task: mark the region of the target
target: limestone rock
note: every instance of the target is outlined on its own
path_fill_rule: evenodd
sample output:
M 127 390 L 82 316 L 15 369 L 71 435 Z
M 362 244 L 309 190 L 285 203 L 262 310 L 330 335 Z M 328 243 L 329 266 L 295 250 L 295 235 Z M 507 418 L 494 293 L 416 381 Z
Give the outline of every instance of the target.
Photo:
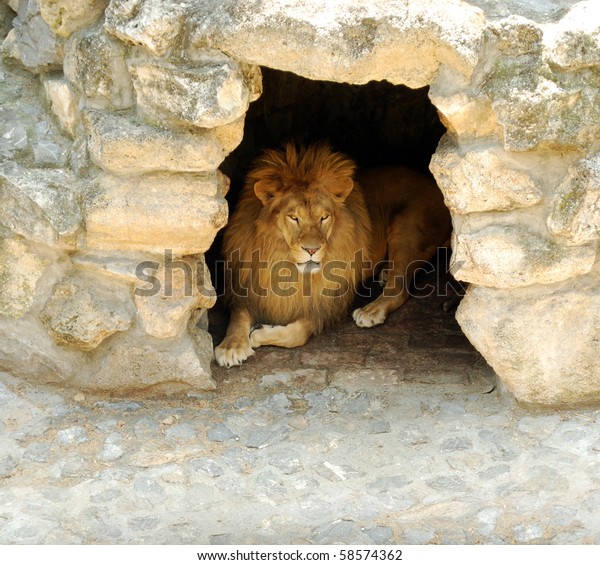
M 4 370 L 17 377 L 41 384 L 57 384 L 68 385 L 75 374 L 80 374 L 86 370 L 87 360 L 84 352 L 66 349 L 57 345 L 39 320 L 32 318 L 28 315 L 24 318 L 17 320 L 0 317 L 0 369 Z
M 564 68 L 572 69 L 577 68 L 596 67 L 600 66 L 600 5 L 592 0 L 577 2 L 570 11 L 557 23 L 549 27 L 544 38 L 547 46 L 549 59 L 554 64 Z
M 13 48 L 17 57 L 26 68 L 36 73 L 50 69 L 59 68 L 62 62 L 63 50 L 63 42 L 53 31 L 41 15 L 38 0 L 21 0 L 18 8 L 17 17 L 13 20 L 14 36 Z
M 556 406 L 600 401 L 600 373 L 597 369 L 600 347 L 600 275 L 597 268 L 593 273 L 563 283 L 532 289 L 502 290 L 487 288 L 470 287 L 457 312 L 457 319 L 468 338 L 494 369 L 502 381 L 520 402 Z
M 53 295 L 41 313 L 41 319 L 56 342 L 60 345 L 73 345 L 85 351 L 93 350 L 106 338 L 116 332 L 128 330 L 133 320 L 134 312 L 129 286 L 120 285 L 113 281 L 107 281 L 101 277 L 93 274 L 76 271 L 55 286 Z
M 163 257 L 140 253 L 119 251 L 111 252 L 92 252 L 81 251 L 71 256 L 72 263 L 88 270 L 93 270 L 105 276 L 131 284 L 133 286 L 140 284 L 139 270 L 141 265 L 149 261 L 159 264 Z
M 4 39 L 8 33 L 12 28 L 12 21 L 16 13 L 6 4 L 0 2 L 0 42 Z
M 36 288 L 48 265 L 48 260 L 42 257 L 26 242 L 18 238 L 0 238 L 0 317 L 7 317 L 18 319 L 26 314 L 34 302 L 36 295 Z
M 596 154 L 591 157 L 583 160 L 571 167 L 566 178 L 558 188 L 553 204 L 553 208 L 548 220 L 548 226 L 552 234 L 566 239 L 569 244 L 580 245 L 595 241 L 600 235 L 600 154 Z
M 78 106 L 78 96 L 66 80 L 61 75 L 51 75 L 43 77 L 42 82 L 46 98 L 50 107 L 56 118 L 63 132 L 74 138 L 77 126 L 80 122 L 80 118 Z
M 138 284 L 134 292 L 134 299 L 143 327 L 148 334 L 158 338 L 171 338 L 180 335 L 185 329 L 189 321 L 191 312 L 195 309 L 212 307 L 216 300 L 216 294 L 210 281 L 210 275 L 202 257 L 190 257 L 173 260 L 172 255 L 167 255 L 165 259 L 153 273 L 145 272 L 147 284 Z
M 503 288 L 515 288 L 535 284 L 549 284 L 561 281 L 589 272 L 595 262 L 595 246 L 567 247 L 561 246 L 526 228 L 516 225 L 494 225 L 468 233 L 454 233 L 452 242 L 453 252 L 450 268 L 456 279 L 481 286 Z
M 593 144 L 600 134 L 600 78 L 593 73 L 566 73 L 557 71 L 551 61 L 546 58 L 541 27 L 523 18 L 512 17 L 490 25 L 486 33 L 487 45 L 486 75 L 481 82 L 482 89 L 492 101 L 492 106 L 499 122 L 503 128 L 505 149 L 513 151 L 522 151 L 538 149 L 584 149 Z
M 490 100 L 483 97 L 473 97 L 464 92 L 452 92 L 452 87 L 449 93 L 445 91 L 443 85 L 437 80 L 430 90 L 429 96 L 438 111 L 440 120 L 447 129 L 450 134 L 459 139 L 471 140 L 479 138 L 502 138 L 502 131 L 492 107 Z
M 119 174 L 138 174 L 156 171 L 196 172 L 213 171 L 219 166 L 227 154 L 241 141 L 243 134 L 243 118 L 231 125 L 211 130 L 195 130 L 187 132 L 176 132 L 139 123 L 130 117 L 91 110 L 84 113 L 84 123 L 89 137 L 88 144 L 91 158 L 94 163 L 105 170 Z
M 172 65 L 168 61 L 142 60 L 131 60 L 128 66 L 136 93 L 138 114 L 150 123 L 172 126 L 195 126 L 203 128 L 212 128 L 231 123 L 243 117 L 250 103 L 250 90 L 246 84 L 244 75 L 238 64 L 233 61 L 181 66 Z
M 255 0 L 222 0 L 195 5 L 188 18 L 193 46 L 221 49 L 237 60 L 257 64 L 268 62 L 268 67 L 295 72 L 308 78 L 361 84 L 374 80 L 385 80 L 415 88 L 431 84 L 440 66 L 451 67 L 458 75 L 470 76 L 477 62 L 485 23 L 484 16 L 479 9 L 459 1 L 437 3 L 421 0 L 402 2 L 350 0 L 328 4 L 326 11 L 318 0 L 294 0 L 283 3 L 266 3 Z
M 516 170 L 500 158 L 501 151 L 494 151 L 490 149 L 467 151 L 465 155 L 445 137 L 442 141 L 432 159 L 430 167 L 444 195 L 446 204 L 452 213 L 461 214 L 496 210 L 501 211 L 530 206 L 539 202 L 542 196 L 541 192 L 527 172 Z
M 210 362 L 212 358 L 212 341 L 208 333 L 204 332 L 193 340 L 186 332 L 176 339 L 160 339 L 130 331 L 102 345 L 94 354 L 95 359 L 88 374 L 76 377 L 75 384 L 88 390 L 107 391 L 111 390 L 123 393 L 129 391 L 154 389 L 161 393 L 180 392 L 185 389 L 212 390 L 216 385 L 210 375 Z
M 79 203 L 80 192 L 79 183 L 71 173 L 63 170 L 37 169 L 27 169 L 16 167 L 9 167 L 0 173 L 0 223 L 26 238 L 52 246 L 72 247 L 76 244 L 78 233 L 81 228 L 82 215 Z
M 188 174 L 158 174 L 132 178 L 123 178 L 104 174 L 90 187 L 85 200 L 86 245 L 88 249 L 139 251 L 160 254 L 169 249 L 177 256 L 202 253 L 209 248 L 218 230 L 225 225 L 228 215 L 227 203 L 221 196 L 224 176 L 215 174 L 200 175 Z
M 63 37 L 67 37 L 77 30 L 87 27 L 94 23 L 103 13 L 110 0 L 38 0 L 40 7 L 41 15 L 46 22 L 57 35 Z
M 132 85 L 125 62 L 125 46 L 105 33 L 101 27 L 96 27 L 80 31 L 72 35 L 67 42 L 65 50 L 64 73 L 72 84 L 87 97 L 87 107 L 105 109 L 118 110 L 132 107 L 135 99 Z
M 112 1 L 106 12 L 105 29 L 112 34 L 126 42 L 143 46 L 155 55 L 162 56 L 172 47 L 181 31 L 185 16 L 184 12 L 185 4 L 178 0 L 128 0 L 124 2 Z

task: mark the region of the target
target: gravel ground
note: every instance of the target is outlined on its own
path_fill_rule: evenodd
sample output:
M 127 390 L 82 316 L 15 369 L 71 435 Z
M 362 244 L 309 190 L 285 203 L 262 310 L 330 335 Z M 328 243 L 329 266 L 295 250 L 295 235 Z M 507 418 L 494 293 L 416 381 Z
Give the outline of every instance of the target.
M 218 391 L 171 398 L 118 399 L 33 387 L 4 374 L 0 378 L 0 544 L 85 543 L 132 544 L 352 544 L 600 543 L 600 410 L 534 411 L 517 405 L 508 394 L 496 388 L 492 371 L 460 336 L 453 315 L 442 313 L 437 300 L 412 300 L 383 327 L 363 333 L 348 323 L 294 351 L 264 348 L 242 368 L 215 369 Z

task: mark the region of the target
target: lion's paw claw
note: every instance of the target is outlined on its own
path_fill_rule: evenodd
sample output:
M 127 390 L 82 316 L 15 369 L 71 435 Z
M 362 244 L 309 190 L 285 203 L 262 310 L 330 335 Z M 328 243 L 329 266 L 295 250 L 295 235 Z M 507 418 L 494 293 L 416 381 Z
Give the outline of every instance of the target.
M 353 311 L 352 316 L 357 326 L 367 328 L 376 326 L 381 324 L 385 321 L 386 315 L 384 311 L 378 310 L 369 310 L 367 306 L 366 308 L 359 308 Z
M 220 366 L 230 368 L 233 366 L 240 365 L 251 356 L 255 353 L 249 343 L 245 344 L 227 344 L 223 343 L 215 348 L 215 359 Z

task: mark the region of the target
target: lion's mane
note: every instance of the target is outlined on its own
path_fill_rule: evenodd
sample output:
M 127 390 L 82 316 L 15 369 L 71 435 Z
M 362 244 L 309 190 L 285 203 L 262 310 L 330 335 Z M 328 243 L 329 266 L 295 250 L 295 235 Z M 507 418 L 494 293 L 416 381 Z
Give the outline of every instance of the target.
M 346 199 L 336 203 L 334 228 L 327 244 L 327 252 L 317 273 L 298 274 L 296 283 L 284 283 L 272 279 L 273 267 L 284 262 L 290 262 L 289 248 L 276 223 L 285 191 L 269 204 L 263 204 L 254 191 L 255 182 L 265 180 L 282 186 L 307 187 L 316 183 L 332 188 L 344 178 L 353 177 L 356 167 L 354 162 L 326 145 L 312 145 L 307 150 L 288 143 L 283 150 L 267 150 L 255 163 L 247 177 L 240 200 L 225 232 L 223 249 L 226 262 L 226 289 L 228 302 L 232 308 L 246 308 L 257 323 L 285 325 L 301 318 L 308 318 L 313 324 L 314 334 L 338 321 L 347 313 L 355 294 L 356 285 L 360 282 L 362 270 L 371 259 L 372 228 L 363 193 L 357 182 Z M 285 292 L 273 292 L 275 285 Z M 290 273 L 291 279 L 297 273 Z

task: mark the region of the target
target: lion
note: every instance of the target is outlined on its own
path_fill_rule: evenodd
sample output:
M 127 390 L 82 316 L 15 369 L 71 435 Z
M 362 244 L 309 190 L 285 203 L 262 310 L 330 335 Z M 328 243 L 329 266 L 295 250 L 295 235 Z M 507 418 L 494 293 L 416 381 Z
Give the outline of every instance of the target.
M 376 275 L 387 260 L 387 277 L 382 294 L 364 307 L 353 310 L 352 317 L 359 327 L 372 327 L 383 323 L 388 315 L 407 300 L 415 271 L 449 240 L 451 219 L 435 181 L 426 175 L 401 166 L 391 166 L 360 170 L 352 160 L 323 142 L 302 148 L 290 143 L 281 150 L 266 150 L 247 176 L 238 206 L 225 231 L 223 246 L 226 269 L 226 299 L 230 307 L 231 315 L 225 338 L 214 350 L 218 365 L 229 367 L 243 363 L 259 346 L 270 345 L 291 348 L 304 345 L 311 336 L 342 320 L 349 311 L 360 283 Z

